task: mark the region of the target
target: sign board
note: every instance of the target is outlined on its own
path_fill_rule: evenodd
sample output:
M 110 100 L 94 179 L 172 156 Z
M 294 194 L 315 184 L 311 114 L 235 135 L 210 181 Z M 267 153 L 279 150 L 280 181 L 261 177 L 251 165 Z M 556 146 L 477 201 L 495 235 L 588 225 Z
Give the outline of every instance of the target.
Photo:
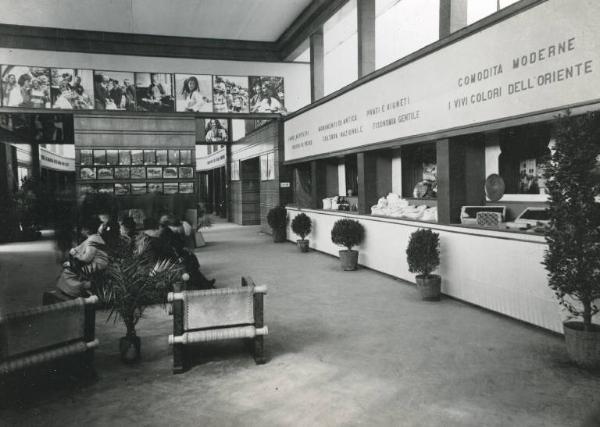
M 291 183 L 289 182 L 280 182 L 280 188 L 289 188 L 291 187 Z
M 55 170 L 71 172 L 75 172 L 75 159 L 62 156 L 53 152 L 40 147 L 40 166 L 46 168 Z
M 196 170 L 199 171 L 211 170 L 217 168 L 225 166 L 226 162 L 226 149 L 224 148 L 204 157 L 196 157 Z
M 548 0 L 375 79 L 284 122 L 285 148 L 285 161 L 291 161 L 397 139 L 441 131 L 576 105 L 591 103 L 600 99 L 600 2 L 593 0 Z

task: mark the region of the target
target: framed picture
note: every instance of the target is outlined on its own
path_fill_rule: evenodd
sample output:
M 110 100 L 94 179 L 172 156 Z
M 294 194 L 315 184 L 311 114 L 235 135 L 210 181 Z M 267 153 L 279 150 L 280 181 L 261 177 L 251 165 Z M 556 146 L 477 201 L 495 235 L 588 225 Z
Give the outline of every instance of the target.
M 168 164 L 171 165 L 179 165 L 179 150 L 168 150 Z
M 128 167 L 119 167 L 114 169 L 114 175 L 115 179 L 129 179 L 130 177 L 130 168 Z
M 74 69 L 50 68 L 51 80 L 51 89 L 52 108 L 59 109 L 86 110 L 90 110 L 94 108 L 93 77 L 93 70 Z
M 97 192 L 100 193 L 114 194 L 114 189 L 113 184 L 98 184 L 97 187 Z
M 93 165 L 94 161 L 93 150 L 80 150 L 80 164 L 83 166 Z
M 212 119 L 204 119 L 204 137 L 202 142 L 205 142 L 214 144 L 218 143 L 223 144 L 227 142 L 229 138 L 228 124 L 228 120 L 224 119 L 210 118 Z
M 95 168 L 91 167 L 82 167 L 81 169 L 80 167 L 80 172 L 79 176 L 81 180 L 95 180 L 96 178 L 96 173 Z
M 249 96 L 250 112 L 255 113 L 272 113 L 287 114 L 284 104 L 284 79 L 281 77 L 259 76 L 251 76 L 249 79 Z
M 176 112 L 212 112 L 212 77 L 208 75 L 175 74 L 176 98 Z
M 131 186 L 131 194 L 146 194 L 147 192 L 147 188 L 146 183 L 132 183 Z
M 124 165 L 129 166 L 131 163 L 131 152 L 128 150 L 120 150 L 118 151 L 119 161 L 118 165 Z
M 137 111 L 166 112 L 174 112 L 175 96 L 174 77 L 172 74 L 158 73 L 143 73 L 135 72 L 136 105 Z
M 106 165 L 106 150 L 93 150 L 94 154 L 94 164 L 97 165 Z
M 268 179 L 268 155 L 266 154 L 260 156 L 260 177 L 261 181 L 264 181 Z
M 96 173 L 97 179 L 113 179 L 114 177 L 113 172 L 113 168 L 108 168 L 104 167 L 102 168 L 97 168 Z
M 147 165 L 155 165 L 156 163 L 156 158 L 155 151 L 153 150 L 144 150 L 144 164 Z
M 114 189 L 115 195 L 126 195 L 130 193 L 130 184 L 124 183 L 115 183 L 114 185 Z
M 131 164 L 134 165 L 144 165 L 144 155 L 143 150 L 131 150 Z
M 117 110 L 136 111 L 136 99 L 134 81 L 134 72 L 102 71 L 94 70 L 94 110 Z
M 109 165 L 117 165 L 119 160 L 118 151 L 119 150 L 107 150 L 106 153 L 106 164 Z
M 158 179 L 162 178 L 162 167 L 147 167 L 146 170 L 147 179 Z
M 274 153 L 272 152 L 267 154 L 267 180 L 274 180 L 275 178 L 275 172 L 274 157 Z
M 164 190 L 164 194 L 177 194 L 178 192 L 178 183 L 164 183 L 163 186 Z
M 194 190 L 194 186 L 193 182 L 183 182 L 179 183 L 179 193 L 182 194 L 193 194 Z
M 193 178 L 194 174 L 194 172 L 193 167 L 188 167 L 179 167 L 179 178 L 188 179 L 189 179 Z
M 1 81 L 3 90 L 2 105 L 7 107 L 37 108 L 42 109 L 51 107 L 50 84 L 50 69 L 43 67 L 22 66 L 10 65 L 2 65 L 0 69 Z
M 156 150 L 156 164 L 159 165 L 168 165 L 168 151 L 166 150 Z
M 85 184 L 87 185 L 79 185 L 78 187 L 78 191 L 80 195 L 87 194 L 95 193 L 95 190 L 93 186 L 89 185 Z
M 148 193 L 163 193 L 163 184 L 161 183 L 148 183 L 147 186 Z
M 178 178 L 178 168 L 176 167 L 167 167 L 163 168 L 163 178 L 171 179 L 172 178 Z
M 192 150 L 180 150 L 180 164 L 183 165 L 192 165 Z
M 133 179 L 146 179 L 146 168 L 144 167 L 131 167 L 130 170 L 130 178 Z
M 213 76 L 213 112 L 222 113 L 249 113 L 248 83 L 248 77 L 230 76 Z

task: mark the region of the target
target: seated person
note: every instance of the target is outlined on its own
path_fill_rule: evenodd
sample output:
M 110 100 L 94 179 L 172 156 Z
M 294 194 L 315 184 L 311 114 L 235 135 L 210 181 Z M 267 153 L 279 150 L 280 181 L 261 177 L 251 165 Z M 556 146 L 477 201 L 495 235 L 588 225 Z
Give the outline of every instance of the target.
M 136 224 L 132 217 L 127 216 L 121 220 L 120 229 L 120 233 L 121 237 L 125 239 L 128 242 L 133 242 L 137 239 Z
M 190 276 L 188 284 L 188 289 L 193 290 L 212 289 L 216 280 L 214 278 L 210 280 L 205 277 L 200 270 L 200 266 L 198 260 L 192 251 L 185 247 L 185 234 L 184 229 L 172 215 L 166 215 L 161 218 L 159 230 L 159 235 L 156 242 L 154 242 L 154 252 L 158 255 L 158 259 L 164 259 L 173 258 L 178 259 Z
M 104 249 L 106 242 L 98 232 L 100 225 L 100 221 L 96 218 L 91 218 L 82 225 L 81 234 L 86 238 L 80 245 L 70 250 L 70 259 L 63 264 L 63 270 L 57 282 L 56 286 L 60 294 L 72 299 L 86 295 L 88 290 L 91 288 L 91 283 L 85 278 L 91 273 L 104 269 L 108 264 L 108 256 Z

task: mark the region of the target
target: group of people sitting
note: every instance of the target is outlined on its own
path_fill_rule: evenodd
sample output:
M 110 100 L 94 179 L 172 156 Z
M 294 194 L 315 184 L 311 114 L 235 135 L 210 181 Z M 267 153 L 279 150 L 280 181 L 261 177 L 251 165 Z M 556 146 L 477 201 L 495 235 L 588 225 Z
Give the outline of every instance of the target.
M 185 221 L 180 221 L 172 215 L 163 215 L 158 222 L 151 218 L 144 219 L 144 230 L 138 231 L 134 220 L 130 217 L 124 217 L 119 223 L 111 219 L 109 215 L 98 215 L 85 220 L 81 227 L 82 243 L 69 251 L 68 260 L 63 263 L 63 268 L 56 284 L 58 294 L 66 300 L 88 295 L 93 289 L 93 283 L 85 278 L 91 274 L 81 274 L 82 271 L 92 273 L 104 270 L 110 262 L 110 255 L 125 249 L 138 256 L 144 254 L 152 264 L 160 265 L 163 261 L 170 261 L 179 264 L 189 277 L 186 289 L 197 290 L 214 288 L 215 279 L 208 280 L 200 270 L 199 262 L 193 251 L 195 247 L 195 234 L 192 226 Z

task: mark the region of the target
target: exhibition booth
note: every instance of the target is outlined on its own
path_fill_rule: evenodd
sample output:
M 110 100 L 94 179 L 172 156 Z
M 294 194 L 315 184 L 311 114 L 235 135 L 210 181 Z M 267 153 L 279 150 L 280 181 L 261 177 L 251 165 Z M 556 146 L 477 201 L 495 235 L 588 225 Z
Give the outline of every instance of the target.
M 294 204 L 287 209 L 291 220 L 302 210 L 314 221 L 310 241 L 313 248 L 336 256 L 339 248 L 331 242 L 330 233 L 334 222 L 341 217 L 356 219 L 365 227 L 365 240 L 360 247 L 359 264 L 413 282 L 415 276 L 407 271 L 406 250 L 410 233 L 420 228 L 429 228 L 440 233 L 442 289 L 445 294 L 560 333 L 563 315 L 548 284 L 542 261 L 546 246 L 543 231 L 548 224 L 547 199 L 543 166 L 552 151 L 554 127 L 558 115 L 570 110 L 574 115 L 598 109 L 600 76 L 596 67 L 600 59 L 595 43 L 599 35 L 595 19 L 600 15 L 600 5 L 588 1 L 585 8 L 571 8 L 567 1 L 549 0 L 465 29 L 380 70 L 288 116 L 284 123 L 285 165 L 293 169 Z M 296 239 L 290 228 L 287 239 Z

